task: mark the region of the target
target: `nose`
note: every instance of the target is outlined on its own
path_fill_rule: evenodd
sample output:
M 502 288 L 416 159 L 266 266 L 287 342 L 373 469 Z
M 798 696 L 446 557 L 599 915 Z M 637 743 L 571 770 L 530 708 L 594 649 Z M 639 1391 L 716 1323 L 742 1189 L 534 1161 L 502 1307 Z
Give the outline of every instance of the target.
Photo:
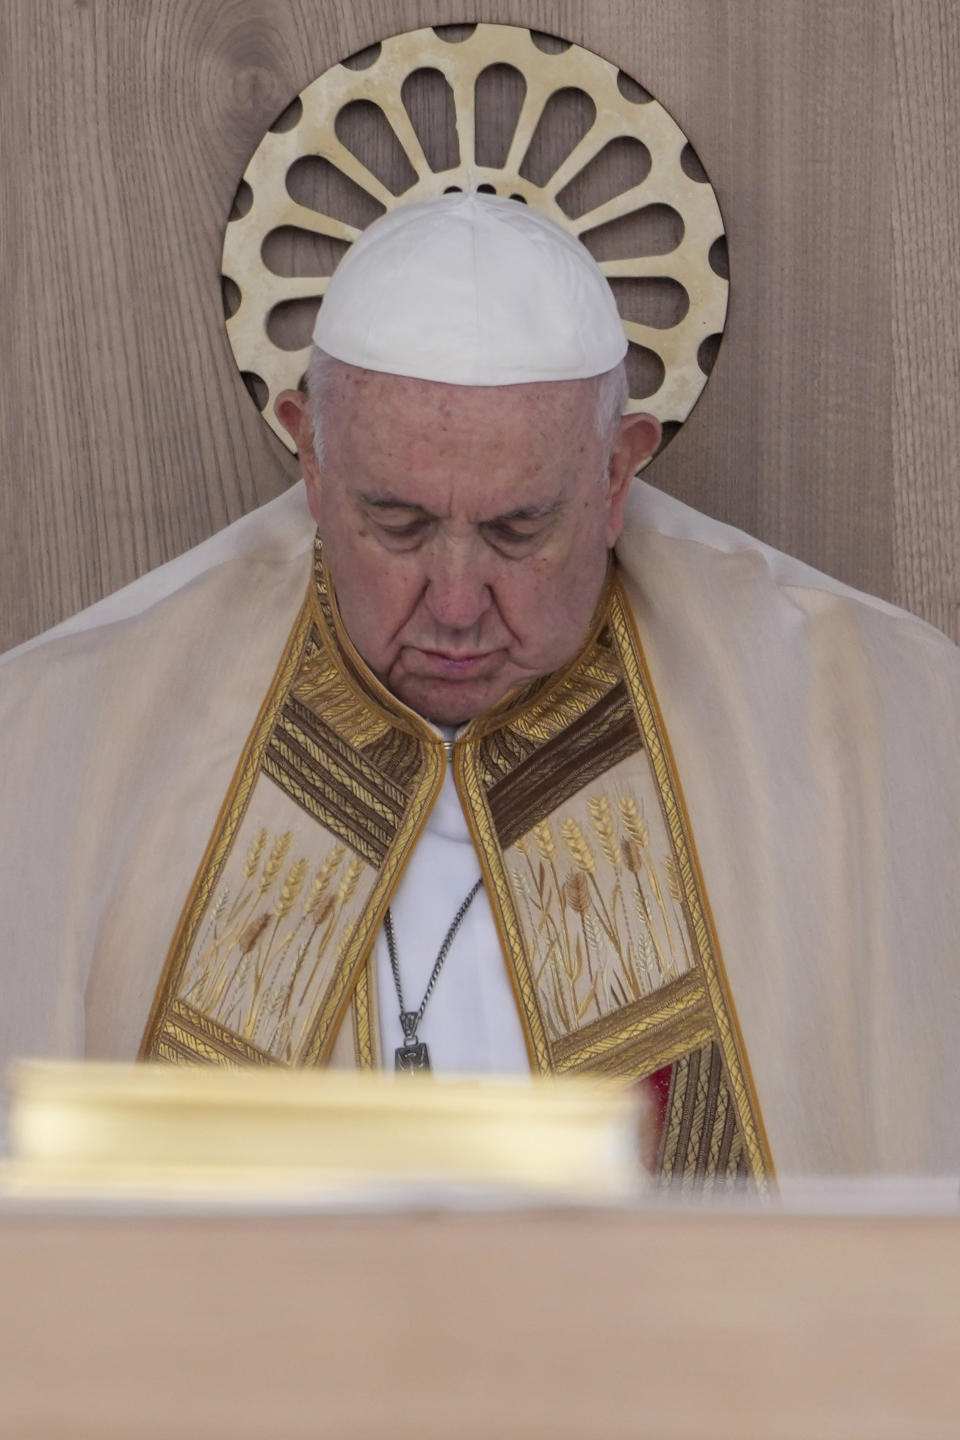
M 468 545 L 450 544 L 438 546 L 430 560 L 424 598 L 431 617 L 439 625 L 448 630 L 467 631 L 477 625 L 492 606 L 493 600 L 490 585 L 475 547 Z

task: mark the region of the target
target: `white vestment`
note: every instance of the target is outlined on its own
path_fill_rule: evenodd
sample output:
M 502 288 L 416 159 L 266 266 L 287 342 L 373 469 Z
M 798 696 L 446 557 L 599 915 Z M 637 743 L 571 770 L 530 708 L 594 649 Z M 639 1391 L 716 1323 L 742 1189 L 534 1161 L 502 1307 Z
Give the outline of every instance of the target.
M 946 637 L 903 611 L 861 595 L 636 481 L 617 555 L 675 760 L 727 975 L 776 1168 L 780 1172 L 960 1170 L 960 884 L 960 652 Z M 137 1052 L 177 920 L 310 578 L 313 526 L 300 485 L 189 553 L 7 656 L 0 665 L 2 859 L 0 881 L 5 956 L 0 1058 L 23 1054 L 133 1058 Z M 423 1031 L 439 1068 L 520 1068 L 525 1062 L 510 990 L 489 947 L 495 934 L 482 894 L 456 942 L 426 1013 Z M 452 867 L 444 887 L 466 892 L 476 873 L 448 788 L 393 900 L 407 1005 L 415 1009 L 451 915 L 428 903 L 437 863 Z M 378 1007 L 385 1053 L 399 1038 L 396 1001 L 382 938 L 378 943 Z

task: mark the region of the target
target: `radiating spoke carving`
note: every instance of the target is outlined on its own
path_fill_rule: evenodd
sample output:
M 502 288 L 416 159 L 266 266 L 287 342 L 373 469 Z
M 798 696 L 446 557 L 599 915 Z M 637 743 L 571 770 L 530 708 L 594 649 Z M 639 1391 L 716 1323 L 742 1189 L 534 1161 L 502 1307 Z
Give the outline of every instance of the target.
M 354 187 L 366 214 L 457 189 L 484 187 L 535 206 L 592 248 L 595 232 L 611 227 L 601 251 L 601 268 L 612 281 L 671 279 L 685 289 L 689 303 L 681 320 L 670 326 L 624 320 L 628 341 L 659 356 L 665 375 L 655 394 L 630 402 L 630 410 L 647 409 L 664 421 L 683 422 L 707 380 L 697 355 L 704 340 L 723 331 L 729 283 L 709 266 L 709 251 L 725 229 L 712 186 L 687 176 L 680 159 L 687 138 L 658 102 L 637 103 L 622 94 L 615 65 L 574 44 L 556 55 L 537 48 L 527 29 L 479 23 L 467 40 L 450 42 L 428 27 L 383 40 L 377 60 L 362 70 L 338 63 L 302 91 L 300 119 L 289 129 L 265 134 L 243 176 L 253 198 L 247 212 L 227 224 L 221 269 L 240 293 L 225 324 L 240 371 L 261 378 L 267 394 L 263 416 L 284 442 L 290 444 L 272 413 L 277 394 L 300 381 L 310 352 L 294 331 L 289 349 L 270 337 L 284 317 L 277 307 L 322 298 L 330 274 L 277 275 L 264 263 L 264 244 L 274 231 L 290 229 L 349 245 L 361 230 L 324 191 L 316 208 L 289 193 L 286 180 L 293 165 L 311 157 L 323 161 Z M 452 95 L 460 163 L 434 172 L 427 157 L 430 152 L 400 96 L 405 82 L 424 69 L 441 73 Z M 572 88 L 592 100 L 597 118 L 560 158 L 542 185 L 519 173 L 553 95 Z M 486 69 L 508 65 L 521 75 L 526 86 L 502 168 L 477 165 L 477 136 L 486 133 L 484 111 L 476 112 L 477 79 Z M 358 155 L 336 132 L 337 116 L 357 100 L 376 105 L 413 171 L 393 189 L 370 169 L 370 154 Z M 590 186 L 585 173 L 591 165 L 604 165 L 604 148 L 623 137 L 640 140 L 650 154 L 650 173 L 574 218 L 561 205 L 567 186 Z M 641 240 L 610 240 L 652 206 L 670 207 L 676 229 L 666 253 L 649 253 Z

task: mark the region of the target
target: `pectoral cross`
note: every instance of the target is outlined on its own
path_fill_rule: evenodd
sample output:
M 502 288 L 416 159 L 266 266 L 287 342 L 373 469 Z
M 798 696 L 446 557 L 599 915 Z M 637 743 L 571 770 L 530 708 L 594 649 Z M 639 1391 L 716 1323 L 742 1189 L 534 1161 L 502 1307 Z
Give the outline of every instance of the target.
M 417 1032 L 419 1017 L 416 1012 L 402 1011 L 400 1017 L 404 1033 L 404 1044 L 395 1049 L 395 1071 L 411 1073 L 431 1070 L 428 1048 L 426 1044 L 417 1040 Z

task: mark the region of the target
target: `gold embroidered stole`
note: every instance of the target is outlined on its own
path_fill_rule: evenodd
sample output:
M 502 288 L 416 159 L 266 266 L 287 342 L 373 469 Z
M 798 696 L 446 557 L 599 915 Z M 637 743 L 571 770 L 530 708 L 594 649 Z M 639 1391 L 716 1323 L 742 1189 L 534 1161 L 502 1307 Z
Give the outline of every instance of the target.
M 593 1071 L 638 1078 L 672 1066 L 660 1157 L 661 1172 L 682 1181 L 743 1176 L 762 1182 L 771 1169 L 759 1112 L 725 981 L 672 760 L 627 603 L 614 575 L 591 634 L 572 665 L 468 725 L 454 747 L 454 776 L 473 834 L 535 1071 Z M 442 784 L 446 756 L 438 733 L 382 689 L 343 633 L 318 546 L 315 578 L 231 785 L 173 940 L 141 1049 L 142 1057 L 178 1062 L 376 1065 L 377 1036 L 371 954 L 389 899 Z

